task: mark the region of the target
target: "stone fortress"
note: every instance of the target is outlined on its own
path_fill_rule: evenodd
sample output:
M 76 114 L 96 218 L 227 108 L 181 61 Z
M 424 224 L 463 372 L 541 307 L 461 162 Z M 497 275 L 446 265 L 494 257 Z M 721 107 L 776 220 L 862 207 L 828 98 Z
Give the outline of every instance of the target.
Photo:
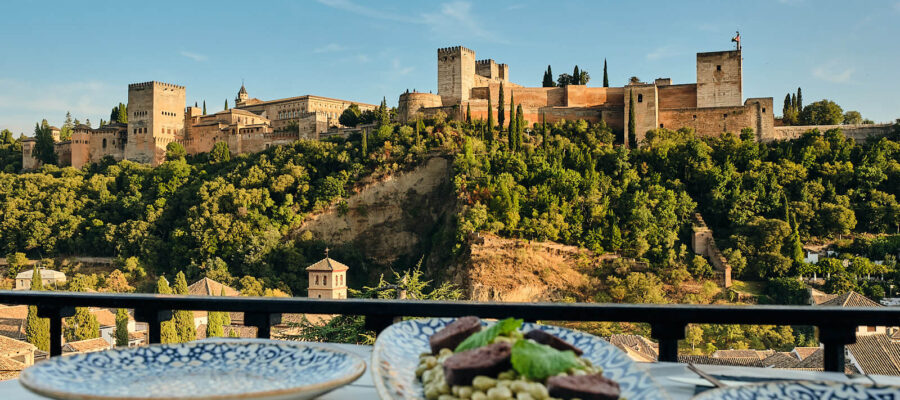
M 167 145 L 172 142 L 182 143 L 188 155 L 209 152 L 217 142 L 226 142 L 232 154 L 258 152 L 274 145 L 288 144 L 300 139 L 317 139 L 332 128 L 340 126 L 338 119 L 342 112 L 352 104 L 357 104 L 362 111 L 376 109 L 375 105 L 310 95 L 265 101 L 250 97 L 243 84 L 237 95 L 234 108 L 204 115 L 199 107 L 186 107 L 186 87 L 153 81 L 128 85 L 128 124 L 111 123 L 97 128 L 81 125 L 74 127 L 71 140 L 59 141 L 59 128 L 51 127 L 55 141 L 54 148 L 59 160 L 59 165 L 80 168 L 85 164 L 96 163 L 108 156 L 117 161 L 126 160 L 157 166 L 164 161 Z M 36 139 L 25 139 L 23 143 L 23 169 L 32 170 L 40 167 L 40 161 L 33 156 Z
M 501 83 L 506 103 L 513 96 L 516 103 L 522 105 L 525 119 L 530 124 L 539 122 L 543 116 L 548 122 L 582 119 L 593 122 L 605 121 L 614 131 L 627 135 L 630 98 L 634 97 L 636 137 L 640 143 L 648 129 L 692 127 L 701 135 L 717 135 L 724 131 L 738 132 L 744 128 L 752 128 L 759 138 L 774 134 L 773 98 L 751 98 L 744 100 L 742 96 L 742 59 L 740 50 L 697 53 L 697 83 L 673 84 L 669 78 L 656 79 L 653 83 L 631 83 L 623 87 L 589 87 L 582 85 L 569 85 L 561 87 L 525 87 L 509 81 L 509 67 L 505 64 L 497 64 L 493 59 L 477 60 L 474 51 L 461 46 L 438 49 L 438 94 L 409 92 L 400 95 L 398 113 L 402 121 L 433 115 L 440 111 L 459 118 L 470 108 L 473 118 L 487 119 L 489 99 L 496 120 Z M 505 104 L 507 122 L 509 117 L 509 104 Z
M 742 68 L 742 54 L 740 49 L 696 54 L 696 83 L 675 84 L 668 78 L 659 78 L 650 83 L 634 82 L 622 87 L 588 87 L 584 85 L 571 85 L 560 87 L 524 87 L 510 81 L 507 64 L 498 64 L 492 59 L 477 60 L 473 50 L 460 46 L 437 49 L 438 94 L 407 91 L 399 96 L 398 115 L 402 123 L 442 112 L 456 119 L 463 119 L 468 108 L 473 118 L 486 120 L 489 110 L 497 118 L 500 88 L 502 83 L 505 100 L 505 120 L 509 122 L 511 97 L 523 107 L 524 117 L 528 124 L 540 122 L 543 117 L 547 122 L 582 119 L 593 122 L 603 121 L 620 135 L 620 140 L 628 137 L 628 119 L 632 95 L 634 100 L 635 136 L 639 144 L 648 131 L 657 128 L 678 129 L 689 126 L 700 136 L 717 136 L 724 132 L 738 133 L 745 128 L 751 128 L 759 141 L 785 140 L 798 137 L 810 129 L 817 128 L 821 131 L 840 127 L 846 136 L 859 140 L 888 133 L 893 129 L 891 124 L 823 126 L 780 126 L 775 119 L 772 97 L 743 99 Z

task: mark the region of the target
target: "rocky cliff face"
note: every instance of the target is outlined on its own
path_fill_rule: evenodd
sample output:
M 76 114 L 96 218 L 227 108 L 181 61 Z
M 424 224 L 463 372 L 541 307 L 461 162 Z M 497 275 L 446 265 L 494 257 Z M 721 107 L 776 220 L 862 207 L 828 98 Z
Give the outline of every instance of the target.
M 465 297 L 478 301 L 502 301 L 519 302 L 576 300 L 581 301 L 587 300 L 599 282 L 588 274 L 605 256 L 596 256 L 587 250 L 551 242 L 536 242 L 517 239 L 507 239 L 485 234 L 481 234 L 471 239 L 468 257 L 463 258 L 453 274 L 453 281 L 463 288 Z
M 433 157 L 414 170 L 390 176 L 360 188 L 346 202 L 346 206 L 339 204 L 321 213 L 310 216 L 299 229 L 297 233 L 310 232 L 313 239 L 331 243 L 350 243 L 375 263 L 388 266 L 403 258 L 417 260 L 430 252 L 431 238 L 441 229 L 452 216 L 455 202 L 451 181 L 451 161 L 442 157 Z

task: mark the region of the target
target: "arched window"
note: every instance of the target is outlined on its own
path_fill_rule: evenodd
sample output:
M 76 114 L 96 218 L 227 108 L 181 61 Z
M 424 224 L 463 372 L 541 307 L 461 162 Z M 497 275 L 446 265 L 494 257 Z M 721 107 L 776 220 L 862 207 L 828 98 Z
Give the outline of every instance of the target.
M 319 285 L 319 277 L 317 274 L 315 277 L 315 285 Z
M 641 103 L 643 99 L 643 95 L 641 94 L 639 94 L 638 97 L 638 103 Z
M 329 285 L 327 283 L 327 275 L 325 276 L 323 276 L 323 285 L 327 285 L 325 286 Z
M 102 141 L 102 147 L 104 150 L 107 146 L 107 140 L 104 138 Z

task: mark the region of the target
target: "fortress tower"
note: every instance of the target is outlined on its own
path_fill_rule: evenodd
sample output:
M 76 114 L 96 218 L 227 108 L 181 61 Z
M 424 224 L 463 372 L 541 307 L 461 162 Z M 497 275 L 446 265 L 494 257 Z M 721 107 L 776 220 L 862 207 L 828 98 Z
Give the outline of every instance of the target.
M 246 102 L 248 98 L 248 93 L 243 83 L 235 99 L 235 105 L 236 107 L 243 106 Z
M 168 143 L 184 138 L 185 87 L 173 84 L 154 81 L 132 84 L 128 88 L 128 119 L 127 142 L 125 150 L 125 159 L 143 163 L 148 163 L 154 166 L 158 165 L 164 161 L 166 147 Z
M 697 53 L 696 65 L 697 69 L 697 108 L 739 106 L 743 105 L 742 90 L 742 61 L 741 50 Z
M 458 104 L 469 100 L 471 90 L 474 85 L 474 77 L 476 73 L 475 58 L 475 52 L 467 48 L 460 46 L 441 48 L 437 50 L 438 64 L 438 92 L 444 105 L 454 104 Z

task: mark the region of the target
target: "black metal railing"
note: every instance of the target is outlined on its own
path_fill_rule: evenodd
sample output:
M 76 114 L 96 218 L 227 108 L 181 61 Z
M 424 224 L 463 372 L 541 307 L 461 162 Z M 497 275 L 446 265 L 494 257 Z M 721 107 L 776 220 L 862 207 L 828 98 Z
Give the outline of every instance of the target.
M 855 343 L 858 326 L 900 326 L 900 308 L 821 307 L 756 305 L 751 306 L 610 304 L 582 303 L 508 303 L 490 302 L 353 299 L 331 300 L 301 298 L 215 297 L 142 294 L 106 294 L 38 291 L 0 291 L 0 304 L 24 304 L 37 306 L 39 317 L 50 318 L 51 356 L 61 355 L 62 318 L 74 315 L 74 307 L 133 308 L 136 321 L 148 323 L 148 343 L 160 343 L 160 322 L 172 319 L 172 310 L 232 311 L 245 313 L 244 324 L 258 328 L 258 337 L 270 337 L 270 327 L 280 323 L 281 313 L 364 315 L 367 328 L 379 332 L 401 317 L 453 317 L 473 315 L 485 318 L 517 317 L 530 321 L 595 321 L 648 323 L 651 327 L 651 336 L 659 342 L 659 361 L 677 361 L 678 341 L 685 338 L 685 327 L 690 323 L 768 325 L 805 325 L 818 327 L 819 340 L 824 346 L 824 370 L 829 371 L 844 371 L 845 345 Z

